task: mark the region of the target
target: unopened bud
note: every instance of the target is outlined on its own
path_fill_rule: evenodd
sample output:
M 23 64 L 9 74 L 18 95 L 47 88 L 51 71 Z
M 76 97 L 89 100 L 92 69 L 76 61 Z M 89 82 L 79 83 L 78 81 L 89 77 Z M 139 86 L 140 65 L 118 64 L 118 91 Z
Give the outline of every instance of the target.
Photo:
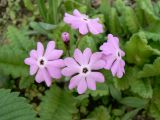
M 70 39 L 69 33 L 67 32 L 63 32 L 61 38 L 62 36 L 62 38 L 65 43 L 68 43 Z

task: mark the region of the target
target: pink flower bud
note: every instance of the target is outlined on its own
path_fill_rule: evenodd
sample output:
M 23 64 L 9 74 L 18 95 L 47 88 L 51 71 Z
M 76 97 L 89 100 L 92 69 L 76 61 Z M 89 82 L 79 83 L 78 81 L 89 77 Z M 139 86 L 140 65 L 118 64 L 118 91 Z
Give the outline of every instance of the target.
M 67 32 L 63 32 L 61 38 L 62 36 L 62 38 L 65 43 L 68 43 L 70 39 L 69 33 Z

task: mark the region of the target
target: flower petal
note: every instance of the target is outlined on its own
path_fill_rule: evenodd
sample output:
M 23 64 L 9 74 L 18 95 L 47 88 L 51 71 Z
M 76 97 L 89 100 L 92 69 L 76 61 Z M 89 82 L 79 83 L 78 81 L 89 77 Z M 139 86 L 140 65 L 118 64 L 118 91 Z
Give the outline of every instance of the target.
M 37 64 L 36 60 L 30 57 L 31 58 L 26 58 L 24 61 L 25 64 L 30 65 L 36 65 Z
M 51 66 L 48 66 L 47 69 L 49 73 L 49 74 L 52 78 L 59 79 L 62 77 L 61 70 L 61 69 Z
M 112 46 L 114 45 L 109 42 L 106 43 L 104 43 L 100 48 L 101 51 L 102 49 L 103 54 L 108 55 L 112 54 L 115 55 L 116 55 L 117 49 L 114 48 L 116 47 Z
M 37 53 L 38 57 L 42 57 L 44 52 L 44 48 L 41 42 L 38 42 L 37 45 Z
M 50 41 L 47 45 L 46 51 L 44 55 L 44 57 L 48 56 L 48 54 L 49 54 L 54 50 L 55 46 L 55 42 L 54 41 Z
M 69 57 L 64 59 L 64 64 L 69 67 L 75 67 L 79 68 L 80 66 L 79 65 L 73 58 Z
M 89 64 L 90 58 L 92 54 L 91 49 L 90 48 L 86 48 L 83 53 L 83 59 L 84 57 L 83 64 L 87 65 L 85 64 Z
M 30 68 L 30 75 L 34 75 L 37 71 L 38 70 L 38 66 L 36 65 L 31 65 Z
M 105 79 L 102 73 L 98 72 L 92 72 L 87 76 L 90 80 L 91 79 L 97 82 L 103 83 L 105 80 Z
M 117 76 L 118 78 L 122 78 L 123 74 L 125 73 L 124 69 L 125 63 L 123 60 L 120 60 L 119 67 L 117 72 Z
M 79 29 L 81 27 L 82 21 L 81 20 L 76 18 L 72 23 L 71 26 L 73 29 Z
M 64 67 L 66 68 L 62 69 L 62 71 L 61 71 L 64 76 L 68 76 L 69 77 L 77 73 L 79 73 L 79 69 L 75 67 L 71 68 L 72 67 Z
M 98 23 L 97 20 L 98 19 L 90 19 L 90 21 L 88 23 L 88 27 L 91 33 L 96 35 L 103 32 L 103 28 L 102 24 Z
M 87 85 L 86 81 L 84 77 L 83 76 L 79 82 L 77 89 L 77 90 L 79 94 L 83 94 L 87 89 Z
M 76 16 L 81 17 L 82 15 L 76 8 L 73 12 L 73 15 Z
M 120 49 L 120 53 L 122 57 L 125 56 L 125 52 Z
M 51 78 L 46 69 L 44 68 L 40 69 L 42 70 L 43 77 L 47 86 L 50 87 L 52 82 Z
M 83 35 L 87 34 L 88 32 L 88 30 L 87 23 L 82 21 L 81 26 L 79 26 L 79 32 Z
M 72 89 L 76 87 L 76 85 L 77 87 L 79 82 L 82 78 L 82 76 L 81 75 L 77 75 L 73 77 L 72 77 L 69 84 L 69 89 Z
M 115 76 L 118 71 L 119 63 L 120 63 L 120 59 L 117 59 L 113 64 L 111 68 L 112 75 Z
M 105 56 L 105 60 L 106 64 L 105 64 L 104 68 L 108 70 L 111 69 L 111 68 L 113 64 L 116 59 L 115 56 L 111 55 L 107 55 L 109 56 Z
M 75 49 L 74 53 L 74 57 L 77 62 L 81 65 L 83 64 L 83 58 L 84 60 L 82 52 L 78 49 Z
M 90 63 L 88 64 L 92 65 L 96 62 L 101 59 L 102 55 L 102 53 L 98 52 L 94 52 L 96 53 L 93 53 L 90 59 Z
M 40 82 L 44 81 L 43 73 L 42 72 L 42 68 L 40 68 L 37 73 L 35 79 L 37 83 L 42 83 Z
M 73 24 L 77 22 L 74 22 L 78 20 L 77 17 L 74 16 L 67 13 L 65 13 L 64 22 L 68 24 Z
M 99 60 L 90 66 L 92 70 L 98 70 L 104 68 L 105 64 L 106 63 L 102 60 Z
M 31 50 L 30 55 L 31 58 L 37 59 L 38 55 L 37 57 L 37 51 L 35 50 Z
M 63 52 L 63 50 L 58 50 L 54 49 L 50 54 L 48 54 L 45 56 L 47 60 L 53 60 L 58 59 L 62 56 Z
M 47 62 L 46 66 L 48 67 L 49 66 L 59 68 L 61 68 L 65 66 L 64 61 L 65 60 L 59 59 L 52 61 L 47 61 Z
M 116 36 L 115 38 L 112 34 L 109 34 L 108 37 L 108 42 L 112 44 L 115 49 L 119 49 L 119 40 Z
M 87 80 L 87 84 L 88 88 L 92 90 L 96 90 L 96 84 L 95 80 L 90 77 L 87 77 L 86 80 Z

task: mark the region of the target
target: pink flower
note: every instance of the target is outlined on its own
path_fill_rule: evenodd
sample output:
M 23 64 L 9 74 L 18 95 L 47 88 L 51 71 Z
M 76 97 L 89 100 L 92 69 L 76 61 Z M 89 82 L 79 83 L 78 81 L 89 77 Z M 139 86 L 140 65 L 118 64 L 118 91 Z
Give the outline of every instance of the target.
M 101 46 L 100 49 L 100 51 L 101 49 L 104 56 L 103 57 L 106 63 L 105 67 L 104 68 L 108 70 L 110 70 L 111 69 L 113 76 L 118 76 L 116 77 L 121 78 L 125 72 L 124 68 L 125 64 L 124 60 L 122 58 L 125 54 L 119 47 L 119 39 L 117 37 L 113 37 L 112 33 L 111 35 L 110 33 L 108 36 L 108 41 Z
M 69 84 L 69 89 L 73 89 L 73 88 L 77 87 L 77 90 L 79 94 L 80 94 L 84 93 L 87 89 L 87 88 L 92 90 L 96 90 L 96 82 L 100 82 L 100 83 L 104 82 L 104 77 L 102 73 L 96 71 L 103 68 L 105 63 L 102 59 L 101 60 L 102 54 L 99 52 L 97 52 L 92 54 L 91 50 L 88 48 L 86 48 L 83 53 L 78 49 L 77 48 L 74 52 L 74 58 L 69 57 L 64 60 L 64 62 L 66 66 L 62 71 L 62 74 L 65 76 L 72 77 Z
M 63 53 L 63 52 L 64 51 L 55 49 L 55 43 L 54 41 L 50 41 L 47 46 L 46 50 L 44 53 L 44 48 L 41 42 L 38 42 L 37 45 L 37 50 L 31 50 L 30 55 L 30 57 L 25 59 L 25 64 L 30 65 L 30 75 L 32 75 L 36 74 L 36 75 L 35 79 L 37 83 L 41 83 L 42 81 L 46 81 L 45 82 L 48 87 L 51 86 L 52 78 L 56 78 L 57 79 L 61 78 L 61 68 L 64 67 L 64 63 L 62 59 L 59 59 Z
M 71 27 L 75 29 L 79 29 L 79 32 L 83 35 L 88 34 L 86 33 L 91 32 L 92 34 L 96 34 L 95 35 L 103 32 L 103 28 L 102 24 L 99 23 L 99 18 L 92 19 L 88 19 L 90 18 L 86 15 L 85 14 L 81 14 L 76 8 L 73 12 L 73 15 L 71 15 L 67 13 L 65 13 L 64 22 L 71 25 Z

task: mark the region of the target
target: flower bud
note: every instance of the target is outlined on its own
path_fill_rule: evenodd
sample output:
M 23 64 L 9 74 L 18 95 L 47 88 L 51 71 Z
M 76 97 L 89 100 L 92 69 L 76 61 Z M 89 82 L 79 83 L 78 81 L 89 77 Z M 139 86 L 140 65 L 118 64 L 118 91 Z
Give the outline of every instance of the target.
M 67 32 L 63 32 L 61 38 L 62 36 L 62 38 L 65 43 L 68 43 L 70 39 L 69 33 Z

